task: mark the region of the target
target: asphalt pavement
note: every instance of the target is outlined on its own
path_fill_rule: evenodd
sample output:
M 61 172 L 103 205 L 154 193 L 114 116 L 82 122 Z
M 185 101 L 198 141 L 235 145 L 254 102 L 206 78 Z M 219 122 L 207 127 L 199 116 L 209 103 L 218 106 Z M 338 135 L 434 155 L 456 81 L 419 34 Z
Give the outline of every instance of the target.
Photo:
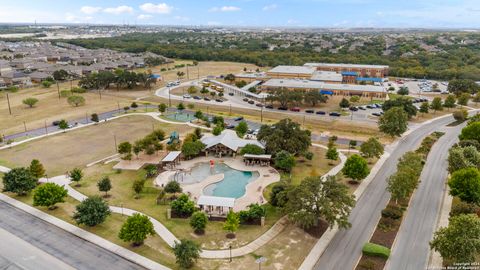
M 421 175 L 419 187 L 414 193 L 407 212 L 403 220 L 394 245 L 392 248 L 392 252 L 385 269 L 399 270 L 403 269 L 407 270 L 412 269 L 426 269 L 430 252 L 429 242 L 432 238 L 441 208 L 442 200 L 446 187 L 445 183 L 448 175 L 447 169 L 448 165 L 448 150 L 454 143 L 458 141 L 458 135 L 465 124 L 453 127 L 449 127 L 444 129 L 446 133 L 435 143 L 430 152 Z
M 343 270 L 354 269 L 361 255 L 361 251 L 364 244 L 368 242 L 377 224 L 380 217 L 381 211 L 386 205 L 390 199 L 390 195 L 386 190 L 387 183 L 386 179 L 395 172 L 398 159 L 406 152 L 416 149 L 422 141 L 424 137 L 450 123 L 454 121 L 452 116 L 436 120 L 417 129 L 399 140 L 397 147 L 394 149 L 389 149 L 390 155 L 360 198 L 358 198 L 357 202 L 350 215 L 349 220 L 352 225 L 350 229 L 339 231 L 334 237 L 324 252 L 315 265 L 314 269 L 324 270 L 329 269 L 341 269 Z M 442 142 L 437 142 L 438 146 L 446 149 Z
M 0 222 L 0 228 L 1 228 L 26 242 L 47 253 L 73 268 L 89 270 L 94 269 L 113 269 L 117 270 L 128 269 L 145 269 L 138 265 L 127 260 L 98 246 L 80 238 L 12 206 L 4 202 L 0 202 L 0 211 L 1 215 Z M 6 258 L 4 255 L 4 260 L 10 261 L 13 266 L 25 265 L 23 257 L 12 257 Z M 43 269 L 39 266 L 34 268 L 23 268 L 26 269 Z M 11 268 L 15 270 L 21 268 Z

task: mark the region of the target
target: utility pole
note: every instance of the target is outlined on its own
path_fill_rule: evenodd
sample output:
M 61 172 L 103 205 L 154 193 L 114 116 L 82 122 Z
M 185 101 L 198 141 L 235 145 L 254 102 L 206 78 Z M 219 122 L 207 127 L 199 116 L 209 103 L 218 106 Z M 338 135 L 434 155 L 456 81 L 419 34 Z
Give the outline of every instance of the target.
M 100 88 L 98 91 L 99 92 L 100 100 L 102 99 L 101 90 Z
M 263 123 L 263 107 L 261 107 L 261 123 Z
M 9 97 L 8 93 L 6 93 L 7 100 L 9 111 L 10 116 L 12 113 L 10 103 Z
M 44 123 L 45 131 L 46 135 L 48 135 L 48 131 L 46 121 L 45 119 Z
M 229 115 L 233 114 L 232 113 L 232 107 L 230 103 L 229 108 Z
M 188 66 L 190 65 L 186 64 L 187 78 L 188 81 L 189 79 L 189 70 Z
M 27 132 L 26 123 L 27 122 L 23 121 L 25 132 Z
M 197 64 L 197 80 L 199 80 L 200 76 L 199 64 Z
M 114 141 L 115 147 L 115 151 L 117 151 L 117 144 L 116 135 L 114 135 Z
M 171 100 L 170 87 L 166 88 L 168 89 L 169 103 L 169 107 L 171 107 Z
M 86 123 L 87 125 L 89 121 L 88 120 L 88 115 L 86 111 L 85 115 Z
M 120 110 L 120 108 L 119 101 L 117 101 L 117 105 L 119 112 Z

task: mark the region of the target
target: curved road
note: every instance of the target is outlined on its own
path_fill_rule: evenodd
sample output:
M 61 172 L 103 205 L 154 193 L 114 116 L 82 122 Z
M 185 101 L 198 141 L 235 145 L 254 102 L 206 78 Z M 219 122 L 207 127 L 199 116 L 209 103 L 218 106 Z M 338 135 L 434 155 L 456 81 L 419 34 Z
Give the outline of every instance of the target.
M 402 269 L 426 269 L 430 253 L 429 242 L 432 238 L 436 227 L 436 223 L 441 209 L 442 199 L 446 188 L 445 184 L 448 174 L 447 170 L 448 164 L 448 150 L 454 143 L 458 141 L 458 135 L 465 124 L 452 127 L 444 128 L 445 133 L 433 147 L 430 152 L 421 175 L 421 181 L 418 188 L 414 193 L 407 212 L 397 236 L 396 241 L 392 249 L 392 253 L 385 269 L 399 270 Z
M 19 238 L 41 250 L 55 257 L 64 263 L 76 269 L 83 269 L 87 270 L 94 269 L 117 269 L 121 270 L 138 269 L 146 269 L 98 246 L 80 238 L 12 206 L 4 202 L 0 202 L 0 211 L 1 215 L 0 222 L 0 228 Z M 22 262 L 23 258 L 18 257 L 16 258 L 6 258 L 12 263 L 26 267 L 25 263 Z M 21 268 L 24 269 L 41 269 L 41 267 L 35 267 L 33 268 Z
M 329 269 L 341 269 L 343 270 L 354 269 L 361 255 L 361 250 L 363 246 L 370 238 L 379 220 L 381 211 L 386 205 L 390 198 L 390 194 L 386 190 L 387 183 L 386 179 L 396 171 L 396 167 L 397 161 L 405 152 L 413 150 L 418 147 L 424 137 L 450 123 L 454 121 L 452 116 L 436 120 L 415 130 L 400 140 L 397 145 L 385 150 L 391 154 L 373 179 L 364 193 L 357 201 L 356 205 L 352 211 L 349 220 L 352 225 L 351 229 L 338 231 L 324 252 L 315 265 L 314 269 L 324 270 Z M 439 148 L 442 142 L 437 142 Z

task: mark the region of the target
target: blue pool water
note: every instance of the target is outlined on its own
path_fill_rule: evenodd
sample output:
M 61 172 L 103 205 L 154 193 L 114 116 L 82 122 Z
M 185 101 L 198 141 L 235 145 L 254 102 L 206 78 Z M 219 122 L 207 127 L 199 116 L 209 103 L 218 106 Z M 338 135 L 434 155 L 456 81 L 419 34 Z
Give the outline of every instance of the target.
M 246 190 L 245 188 L 248 183 L 258 178 L 259 176 L 258 172 L 249 172 L 236 170 L 222 163 L 216 164 L 212 170 L 209 163 L 201 163 L 192 168 L 191 172 L 184 174 L 178 181 L 181 183 L 196 183 L 202 181 L 208 176 L 223 173 L 225 178 L 220 182 L 209 185 L 204 188 L 203 192 L 205 195 L 222 197 L 239 198 L 243 196 Z

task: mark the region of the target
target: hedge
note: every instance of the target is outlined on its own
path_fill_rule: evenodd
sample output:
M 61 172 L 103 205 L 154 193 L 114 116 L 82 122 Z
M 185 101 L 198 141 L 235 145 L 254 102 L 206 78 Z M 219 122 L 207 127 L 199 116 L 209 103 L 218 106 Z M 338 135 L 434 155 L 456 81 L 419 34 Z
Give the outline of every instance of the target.
M 367 243 L 363 246 L 362 251 L 364 255 L 367 255 L 376 257 L 380 257 L 388 259 L 390 255 L 390 249 L 381 245 L 376 244 L 372 243 Z

